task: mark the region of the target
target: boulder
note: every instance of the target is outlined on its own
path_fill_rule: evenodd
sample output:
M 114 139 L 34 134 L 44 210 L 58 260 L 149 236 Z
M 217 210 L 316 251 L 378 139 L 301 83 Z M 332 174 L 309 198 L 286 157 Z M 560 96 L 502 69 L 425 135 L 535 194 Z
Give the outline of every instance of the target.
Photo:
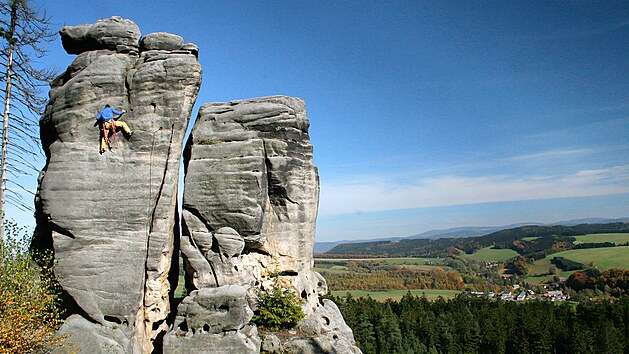
M 144 352 L 151 352 L 153 341 L 167 330 L 166 319 L 170 311 L 170 295 L 176 286 L 178 267 L 171 262 L 177 257 L 179 232 L 177 207 L 178 175 L 183 139 L 201 81 L 201 68 L 195 56 L 190 53 L 167 53 L 158 58 L 150 55 L 153 51 L 137 52 L 140 31 L 132 21 L 115 17 L 89 25 L 66 27 L 61 31 L 64 46 L 69 53 L 80 53 L 66 71 L 52 82 L 49 101 L 40 122 L 41 140 L 47 159 L 46 164 L 40 175 L 36 203 L 37 227 L 33 247 L 53 249 L 60 284 L 67 295 L 66 304 L 74 318 L 80 317 L 90 325 L 75 326 L 78 320 L 64 324 L 62 331 L 77 339 L 79 346 L 102 342 L 101 337 L 117 343 L 127 353 L 131 347 Z M 127 111 L 122 118 L 135 133 L 128 142 L 121 133 L 112 138 L 112 150 L 99 155 L 99 130 L 94 125 L 96 115 L 107 103 Z M 107 335 L 114 326 L 116 335 Z
M 245 244 L 245 240 L 239 235 L 237 231 L 229 227 L 223 227 L 218 229 L 214 236 L 218 246 L 218 253 L 222 256 L 226 258 L 231 258 L 238 257 L 244 249 Z
M 74 26 L 66 26 L 61 29 L 60 34 L 63 46 L 68 54 L 80 54 L 84 52 L 104 49 L 119 52 L 138 52 L 141 33 L 139 28 L 133 21 L 116 16 L 110 18 L 98 20 L 95 24 L 85 24 Z
M 281 341 L 275 334 L 271 333 L 264 335 L 262 339 L 261 350 L 266 353 L 273 354 L 281 354 L 282 350 Z
M 205 288 L 191 292 L 177 308 L 177 314 L 173 329 L 165 335 L 162 349 L 164 353 L 259 353 L 261 343 L 256 327 L 248 325 L 253 314 L 246 300 L 247 289 L 233 284 L 214 288 Z
M 177 309 L 177 319 L 174 326 L 181 332 L 190 332 L 194 333 L 201 332 L 217 334 L 229 331 L 238 331 L 245 327 L 253 317 L 253 313 L 249 307 L 245 299 L 247 291 L 242 287 L 235 285 L 229 285 L 216 288 L 204 288 L 193 292 L 186 297 Z
M 161 50 L 172 51 L 182 49 L 184 45 L 184 39 L 180 36 L 164 32 L 157 32 L 146 35 L 142 38 L 141 45 L 141 50 Z

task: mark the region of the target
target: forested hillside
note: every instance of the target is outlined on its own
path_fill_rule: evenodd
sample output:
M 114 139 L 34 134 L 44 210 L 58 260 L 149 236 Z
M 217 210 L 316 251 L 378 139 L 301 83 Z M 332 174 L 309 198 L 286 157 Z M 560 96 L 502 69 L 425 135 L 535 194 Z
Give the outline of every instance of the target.
M 347 322 L 353 330 L 358 345 L 365 354 L 378 353 L 558 353 L 626 353 L 628 349 L 629 301 L 625 299 L 617 302 L 584 302 L 577 304 L 534 301 L 521 303 L 476 299 L 460 296 L 448 301 L 442 299 L 432 302 L 424 298 L 409 295 L 403 297 L 399 302 L 393 301 L 379 302 L 369 298 L 334 298 Z
M 618 222 L 606 224 L 583 224 L 572 226 L 525 226 L 494 232 L 480 237 L 464 238 L 422 239 L 415 239 L 401 240 L 396 242 L 384 241 L 346 244 L 338 245 L 326 253 L 329 254 L 385 256 L 390 257 L 440 257 L 465 253 L 469 254 L 486 247 L 512 249 L 522 255 L 532 255 L 538 253 L 542 255 L 548 254 L 547 250 L 564 250 L 573 248 L 574 236 L 587 234 L 610 233 L 629 233 L 629 223 Z

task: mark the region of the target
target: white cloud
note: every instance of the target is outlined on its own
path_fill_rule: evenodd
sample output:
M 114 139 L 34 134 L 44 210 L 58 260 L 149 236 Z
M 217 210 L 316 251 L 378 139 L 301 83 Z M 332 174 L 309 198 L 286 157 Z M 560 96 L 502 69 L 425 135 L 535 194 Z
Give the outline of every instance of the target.
M 605 150 L 601 148 L 573 148 L 571 149 L 563 149 L 547 151 L 536 153 L 529 154 L 525 155 L 521 155 L 510 157 L 506 160 L 513 161 L 539 160 L 542 159 L 562 159 L 571 157 L 572 158 L 598 153 Z
M 465 204 L 574 197 L 610 195 L 629 192 L 629 164 L 603 169 L 582 170 L 571 174 L 561 175 L 533 175 L 525 176 L 491 175 L 478 177 L 442 176 L 418 179 L 411 183 L 396 184 L 380 178 L 376 179 L 357 177 L 354 182 L 332 182 L 322 181 L 321 190 L 320 215 L 331 215 L 360 212 L 461 205 Z

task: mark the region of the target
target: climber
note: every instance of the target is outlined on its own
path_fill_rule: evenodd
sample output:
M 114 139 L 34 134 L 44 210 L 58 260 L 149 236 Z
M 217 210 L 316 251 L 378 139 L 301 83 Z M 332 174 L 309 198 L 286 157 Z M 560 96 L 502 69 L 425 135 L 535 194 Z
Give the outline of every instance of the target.
M 110 135 L 114 135 L 118 130 L 122 129 L 127 140 L 129 140 L 133 134 L 126 123 L 118 120 L 126 111 L 126 110 L 117 111 L 108 104 L 106 104 L 103 110 L 100 111 L 96 118 L 96 122 L 94 126 L 99 125 L 101 134 L 100 137 L 100 154 L 105 153 L 105 148 L 109 147 L 111 152 L 111 148 Z

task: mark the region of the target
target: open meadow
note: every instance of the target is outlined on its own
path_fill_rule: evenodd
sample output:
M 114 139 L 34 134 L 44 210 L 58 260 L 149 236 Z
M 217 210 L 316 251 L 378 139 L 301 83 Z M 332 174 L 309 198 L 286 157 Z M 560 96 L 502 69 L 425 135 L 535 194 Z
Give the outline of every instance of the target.
M 509 249 L 494 249 L 491 247 L 485 247 L 471 254 L 464 255 L 465 258 L 481 260 L 485 261 L 496 262 L 505 261 L 519 255 L 516 251 Z
M 616 244 L 616 245 L 629 243 L 629 233 L 604 233 L 602 234 L 590 234 L 578 236 L 575 236 L 576 240 L 573 244 L 592 243 L 597 243 L 610 242 Z
M 602 271 L 613 268 L 624 269 L 629 269 L 629 246 L 619 246 L 617 247 L 612 247 L 585 249 L 576 249 L 555 253 L 534 262 L 531 266 L 529 273 L 530 275 L 525 278 L 528 283 L 535 284 L 540 284 L 544 282 L 549 281 L 555 276 L 566 278 L 575 271 L 563 271 L 557 270 L 557 274 L 547 275 L 550 269 L 554 267 L 550 260 L 554 257 L 563 257 L 586 265 L 591 264 Z M 609 241 L 600 241 L 604 243 Z
M 629 269 L 629 246 L 620 246 L 616 247 L 612 247 L 588 249 L 576 249 L 555 253 L 546 258 L 561 257 L 585 264 L 592 264 L 602 271 L 612 268 Z

